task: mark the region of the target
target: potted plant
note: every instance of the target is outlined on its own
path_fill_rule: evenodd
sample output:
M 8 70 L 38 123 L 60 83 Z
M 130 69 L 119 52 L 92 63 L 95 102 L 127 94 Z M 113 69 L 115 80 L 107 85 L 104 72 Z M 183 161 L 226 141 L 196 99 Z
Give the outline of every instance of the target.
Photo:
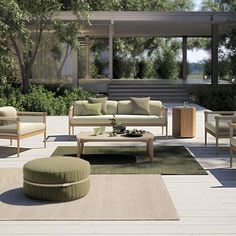
M 109 120 L 111 120 L 111 124 L 113 128 L 113 133 L 122 134 L 125 132 L 126 128 L 126 126 L 122 123 L 117 121 L 115 116 L 114 114 L 112 119 Z

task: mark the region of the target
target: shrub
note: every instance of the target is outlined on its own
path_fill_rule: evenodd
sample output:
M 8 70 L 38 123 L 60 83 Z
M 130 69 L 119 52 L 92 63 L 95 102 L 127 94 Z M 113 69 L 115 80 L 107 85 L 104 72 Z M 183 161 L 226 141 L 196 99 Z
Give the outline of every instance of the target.
M 21 87 L 14 86 L 9 84 L 5 84 L 0 86 L 0 106 L 14 106 L 17 110 L 24 111 L 42 111 L 47 112 L 48 115 L 67 115 L 69 108 L 74 101 L 79 100 L 86 100 L 90 96 L 95 96 L 95 92 L 92 91 L 88 92 L 79 87 L 74 89 L 71 91 L 64 88 L 60 88 L 52 91 L 46 88 L 42 85 L 31 85 L 29 94 L 25 94 L 27 95 L 21 93 Z
M 166 79 L 173 80 L 178 79 L 179 73 L 180 67 L 179 69 L 178 63 L 176 57 L 176 53 L 168 47 L 164 49 L 163 52 L 158 54 L 156 59 L 154 62 L 154 70 L 155 68 L 157 78 L 162 79 Z
M 210 85 L 212 86 L 202 86 L 197 90 L 196 95 L 196 102 L 200 105 L 208 109 L 215 111 L 235 111 L 236 109 L 236 86 L 234 85 L 220 85 L 214 86 Z

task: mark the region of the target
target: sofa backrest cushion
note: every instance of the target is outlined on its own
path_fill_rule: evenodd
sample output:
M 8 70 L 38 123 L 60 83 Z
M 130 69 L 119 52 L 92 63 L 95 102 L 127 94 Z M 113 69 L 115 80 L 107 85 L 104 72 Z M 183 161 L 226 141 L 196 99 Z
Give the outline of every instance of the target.
M 155 100 L 151 100 L 149 103 L 149 110 L 150 108 L 151 115 L 155 115 L 159 116 L 162 115 L 162 107 L 163 105 L 161 101 Z
M 78 101 L 74 102 L 74 110 L 73 114 L 74 116 L 78 116 L 83 115 L 83 105 L 81 104 L 88 104 L 88 101 L 86 100 L 82 100 L 84 101 Z
M 6 107 L 1 107 L 0 110 L 0 117 L 2 117 L 7 118 L 5 117 L 12 118 L 16 118 L 17 116 L 17 112 L 15 108 L 11 106 L 4 106 Z M 0 125 L 3 125 L 15 123 L 16 122 L 8 121 L 1 121 L 0 119 Z
M 109 100 L 108 99 L 106 108 L 107 110 L 107 114 L 110 115 L 117 114 L 117 106 L 118 102 L 117 101 Z
M 118 101 L 117 109 L 117 113 L 120 114 L 132 114 L 132 105 L 130 100 L 120 100 L 122 101 Z
M 150 97 L 130 97 L 130 99 L 132 107 L 132 114 L 141 115 L 150 115 L 151 113 L 149 107 Z
M 117 114 L 132 114 L 132 106 L 130 101 L 128 100 L 120 100 L 122 101 L 118 101 L 117 108 Z M 152 115 L 156 115 L 160 116 L 162 112 L 162 107 L 163 105 L 161 101 L 155 100 L 150 100 L 149 103 L 149 107 L 151 114 Z
M 128 100 L 116 101 L 108 100 L 107 103 L 107 113 L 108 115 L 117 114 L 132 114 L 132 106 L 130 101 Z M 162 102 L 160 101 L 154 100 L 150 100 L 149 105 L 149 110 L 150 108 L 151 115 L 161 115 L 162 107 Z M 74 102 L 74 116 L 78 116 L 83 114 L 82 112 L 83 106 L 82 108 L 82 103 L 87 103 L 89 102 L 85 100 L 83 101 L 78 101 Z
M 101 111 L 103 115 L 107 114 L 107 107 L 106 109 L 107 105 L 107 97 L 101 97 L 97 98 L 89 97 L 88 100 L 89 103 L 94 104 L 98 103 L 102 103 L 102 106 Z

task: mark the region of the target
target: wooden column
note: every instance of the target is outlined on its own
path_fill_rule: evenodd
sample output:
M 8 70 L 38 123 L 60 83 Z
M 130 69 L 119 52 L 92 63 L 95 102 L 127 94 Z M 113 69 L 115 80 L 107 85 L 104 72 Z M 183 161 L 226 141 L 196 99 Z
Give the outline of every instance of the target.
M 182 59 L 182 78 L 183 80 L 187 80 L 187 66 L 188 68 L 187 61 L 187 38 L 185 35 L 182 39 L 182 56 L 183 54 Z
M 85 72 L 84 79 L 89 79 L 89 37 L 85 37 Z
M 212 37 L 211 54 L 212 64 L 211 69 L 212 79 L 212 85 L 217 85 L 218 83 L 218 50 L 219 32 L 219 28 L 218 24 L 212 24 L 212 33 L 211 31 Z
M 112 20 L 111 23 L 109 25 L 109 79 L 112 80 L 113 78 L 113 41 L 114 25 Z

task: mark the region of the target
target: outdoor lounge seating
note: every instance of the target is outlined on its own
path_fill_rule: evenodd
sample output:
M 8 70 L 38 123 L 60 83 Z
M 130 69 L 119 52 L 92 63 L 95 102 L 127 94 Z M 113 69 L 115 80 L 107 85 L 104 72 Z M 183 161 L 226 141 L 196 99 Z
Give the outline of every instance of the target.
M 17 142 L 17 157 L 19 157 L 20 147 L 20 140 L 29 137 L 39 134 L 44 134 L 44 147 L 46 147 L 46 113 L 44 112 L 17 112 L 15 108 L 10 106 L 6 106 L 8 107 L 1 107 L 0 110 L 0 139 L 9 139 L 10 141 L 11 146 L 12 144 L 12 140 L 16 140 Z
M 216 148 L 218 148 L 219 142 L 219 138 L 228 138 L 230 137 L 230 133 L 229 124 L 231 121 L 231 120 L 235 118 L 234 112 L 232 111 L 206 111 L 204 112 L 205 118 L 205 145 L 207 145 L 207 133 L 211 134 L 213 136 L 216 138 Z
M 91 126 L 111 126 L 111 120 L 114 114 L 117 121 L 122 123 L 126 126 L 135 126 L 133 127 L 142 126 L 158 126 L 162 127 L 162 134 L 164 126 L 166 129 L 166 138 L 168 133 L 167 108 L 163 105 L 161 101 L 151 100 L 148 103 L 148 110 L 150 109 L 149 113 L 142 112 L 138 112 L 138 109 L 136 109 L 137 113 L 132 112 L 132 108 L 130 100 L 115 101 L 107 100 L 106 103 L 106 114 L 98 112 L 97 114 L 91 114 L 83 112 L 86 105 L 89 101 L 77 101 L 70 107 L 69 112 L 69 135 L 71 135 L 71 127 L 72 129 L 72 134 L 74 134 L 74 127 Z
M 229 124 L 230 128 L 230 167 L 232 167 L 233 163 L 233 153 L 236 152 L 236 137 L 235 133 L 236 127 L 236 123 L 231 123 Z
M 25 164 L 23 168 L 24 180 L 24 191 L 26 195 L 32 198 L 44 200 L 59 201 L 69 201 L 74 200 L 80 198 L 84 196 L 89 192 L 90 186 L 90 165 L 88 161 L 79 158 L 58 156 L 51 158 L 42 158 L 30 161 Z

